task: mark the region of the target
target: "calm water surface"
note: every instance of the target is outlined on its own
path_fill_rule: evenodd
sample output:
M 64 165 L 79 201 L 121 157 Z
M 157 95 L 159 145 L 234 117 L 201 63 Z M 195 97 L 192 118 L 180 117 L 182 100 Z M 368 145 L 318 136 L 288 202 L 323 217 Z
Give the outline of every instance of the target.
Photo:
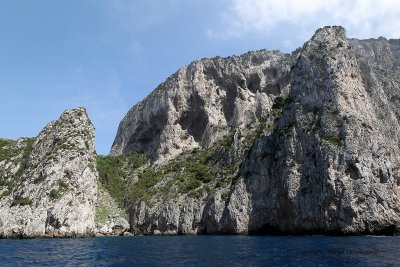
M 145 236 L 135 237 L 114 237 L 75 239 L 44 239 L 22 240 L 0 240 L 0 266 L 161 266 L 322 266 L 400 266 L 400 237 L 282 237 L 256 236 L 177 236 L 167 237 Z

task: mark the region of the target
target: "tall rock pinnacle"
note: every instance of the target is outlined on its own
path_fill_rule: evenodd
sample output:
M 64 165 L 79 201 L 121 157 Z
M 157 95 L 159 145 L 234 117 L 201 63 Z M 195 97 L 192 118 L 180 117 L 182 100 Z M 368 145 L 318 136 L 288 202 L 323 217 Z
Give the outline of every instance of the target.
M 3 165 L 9 166 L 7 180 L 14 186 L 9 189 L 8 194 L 0 200 L 0 236 L 5 237 L 71 236 L 84 236 L 93 235 L 95 230 L 94 222 L 98 175 L 95 164 L 94 133 L 94 128 L 84 108 L 80 108 L 64 111 L 59 120 L 49 123 L 29 146 L 24 139 L 14 142 L 10 142 L 1 149 L 12 148 L 18 151 L 18 145 L 23 154 L 3 160 Z M 16 161 L 20 156 L 25 157 L 24 161 Z M 17 166 L 13 167 L 14 162 L 20 162 Z

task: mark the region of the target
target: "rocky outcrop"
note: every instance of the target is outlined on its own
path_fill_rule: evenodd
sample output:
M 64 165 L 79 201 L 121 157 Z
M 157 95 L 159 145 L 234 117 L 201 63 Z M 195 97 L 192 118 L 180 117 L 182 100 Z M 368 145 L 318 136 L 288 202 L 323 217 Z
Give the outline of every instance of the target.
M 84 108 L 80 108 L 64 111 L 59 120 L 49 123 L 35 139 L 21 139 L 17 141 L 11 141 L 3 140 L 1 149 L 2 155 L 0 165 L 3 174 L 1 178 L 2 186 L 0 190 L 3 194 L 0 200 L 0 237 L 32 237 L 49 236 L 61 237 L 92 236 L 95 231 L 95 206 L 97 194 L 97 186 L 98 174 L 96 168 L 96 156 L 94 146 L 94 128 Z
M 140 175 L 132 181 L 126 204 L 132 229 L 136 232 L 160 234 L 233 233 L 277 233 L 392 234 L 400 231 L 400 153 L 399 148 L 400 112 L 400 41 L 382 38 L 366 40 L 348 39 L 342 27 L 323 27 L 300 49 L 289 55 L 274 51 L 251 52 L 238 57 L 208 59 L 195 62 L 177 72 L 145 99 L 130 110 L 121 123 L 111 151 L 113 155 L 143 152 L 154 161 L 154 179 L 149 179 L 147 175 Z
M 183 151 L 197 147 L 206 148 L 234 129 L 240 129 L 245 132 L 254 127 L 258 117 L 264 116 L 266 111 L 272 107 L 274 97 L 288 91 L 291 56 L 277 51 L 270 52 L 263 50 L 248 53 L 239 57 L 217 58 L 196 61 L 181 69 L 170 77 L 146 98 L 132 108 L 121 122 L 111 151 L 112 155 L 127 154 L 133 152 L 139 152 L 147 154 L 153 160 L 162 164 L 175 157 Z
M 96 236 L 101 236 L 122 235 L 130 230 L 130 226 L 126 218 L 127 217 L 124 211 L 119 208 L 118 205 L 112 197 L 102 185 L 103 184 L 99 183 L 98 188 L 98 194 L 96 206 Z
M 394 102 L 400 93 L 398 41 L 388 41 L 384 39 L 360 41 L 346 38 L 344 29 L 340 27 L 327 27 L 317 31 L 311 40 L 305 44 L 291 72 L 291 89 L 276 128 L 272 134 L 260 138 L 243 167 L 250 175 L 247 180 L 247 190 L 251 198 L 251 212 L 249 216 L 249 231 L 276 231 L 286 233 L 341 233 L 346 234 L 373 233 L 392 233 L 399 230 L 400 221 L 399 124 L 398 107 Z

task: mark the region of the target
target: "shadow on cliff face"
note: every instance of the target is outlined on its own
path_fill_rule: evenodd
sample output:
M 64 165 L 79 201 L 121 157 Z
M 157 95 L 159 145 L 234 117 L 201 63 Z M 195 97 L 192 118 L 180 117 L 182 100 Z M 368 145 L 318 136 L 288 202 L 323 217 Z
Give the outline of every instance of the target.
M 238 160 L 238 165 L 244 161 L 237 179 L 241 179 L 239 195 L 235 190 L 239 188 L 237 181 L 232 181 L 229 194 L 217 187 L 213 196 L 218 196 L 218 203 L 206 202 L 203 217 L 204 225 L 199 225 L 200 232 L 217 233 L 245 233 L 248 214 L 248 232 L 260 234 L 395 234 L 399 222 L 398 187 L 400 178 L 398 120 L 400 112 L 398 105 L 400 97 L 398 90 L 399 71 L 398 56 L 400 52 L 384 44 L 385 51 L 381 56 L 381 40 L 371 45 L 369 40 L 360 41 L 347 39 L 342 27 L 327 27 L 317 31 L 313 38 L 289 58 L 284 56 L 278 61 L 260 66 L 267 59 L 263 57 L 254 57 L 248 60 L 250 53 L 241 57 L 205 60 L 201 62 L 200 75 L 208 82 L 197 84 L 207 90 L 201 91 L 190 76 L 179 85 L 187 90 L 183 96 L 171 100 L 179 114 L 174 123 L 187 131 L 198 144 L 207 133 L 211 136 L 217 132 L 204 132 L 214 111 L 219 115 L 218 120 L 230 126 L 228 130 L 233 132 L 233 128 L 252 127 L 258 123 L 264 125 L 248 136 L 231 137 L 239 142 L 246 142 L 246 148 L 235 142 L 235 153 L 242 148 L 246 151 Z M 130 141 L 132 147 L 137 143 L 136 151 L 156 151 L 155 144 L 163 141 L 166 117 L 160 113 L 151 118 L 153 130 L 144 121 L 139 126 L 138 134 L 134 134 Z M 385 60 L 394 54 L 398 60 L 389 64 Z M 266 123 L 269 116 L 276 119 L 274 125 Z M 220 201 L 223 192 L 226 201 Z M 270 110 L 272 99 L 275 105 Z M 236 199 L 230 202 L 232 194 Z M 356 49 L 362 50 L 357 56 Z M 252 108 L 245 110 L 246 104 Z
M 249 234 L 280 235 L 302 235 L 306 234 L 343 235 L 363 235 L 367 234 L 380 235 L 400 235 L 400 226 L 391 218 L 383 222 L 379 222 L 373 218 L 366 217 L 361 213 L 371 214 L 369 207 L 356 211 L 361 207 L 353 207 L 354 202 L 359 203 L 366 195 L 353 196 L 353 200 L 348 198 L 352 188 L 341 180 L 337 180 L 330 171 L 332 167 L 342 169 L 344 173 L 338 173 L 344 180 L 347 174 L 353 183 L 351 176 L 358 171 L 350 162 L 340 167 L 340 156 L 336 157 L 325 148 L 319 147 L 316 138 L 314 144 L 309 144 L 310 148 L 316 145 L 316 149 L 308 151 L 306 146 L 298 147 L 298 151 L 305 151 L 299 155 L 303 160 L 298 162 L 293 166 L 287 166 L 285 162 L 275 158 L 276 153 L 280 155 L 286 160 L 296 159 L 280 149 L 283 144 L 276 140 L 276 134 L 260 139 L 258 146 L 264 146 L 260 152 L 253 152 L 252 158 L 245 164 L 256 165 L 254 172 L 246 180 L 246 187 L 250 197 Z M 259 166 L 268 170 L 260 172 Z M 292 172 L 297 172 L 297 176 L 290 176 Z M 299 144 L 306 144 L 304 138 Z
M 156 114 L 152 114 L 149 120 L 141 120 L 138 125 L 134 134 L 131 135 L 124 150 L 124 153 L 128 153 L 137 152 L 144 153 L 150 157 L 153 161 L 155 159 L 155 155 L 152 154 L 157 150 L 160 143 L 160 136 L 163 130 L 167 123 L 168 118 L 165 112 L 160 111 Z
M 235 106 L 235 100 L 238 95 L 238 87 L 245 87 L 245 81 L 240 76 L 236 75 L 226 75 L 223 71 L 220 66 L 216 65 L 212 65 L 210 66 L 206 66 L 203 71 L 204 75 L 214 82 L 219 88 L 221 90 L 225 92 L 225 98 L 222 102 L 222 110 L 226 121 L 229 125 L 230 120 L 233 118 Z
M 249 161 L 245 165 L 255 168 L 246 171 L 250 174 L 246 182 L 251 198 L 252 205 L 249 220 L 249 234 L 270 234 L 274 235 L 287 234 L 339 234 L 341 230 L 338 224 L 339 214 L 341 209 L 340 194 L 337 190 L 341 190 L 334 181 L 336 177 L 331 177 L 329 170 L 332 159 L 337 157 L 336 148 L 330 149 L 322 145 L 319 137 L 321 124 L 322 108 L 311 108 L 299 105 L 302 100 L 293 94 L 289 96 L 292 100 L 284 105 L 281 116 L 277 118 L 274 130 L 270 135 L 261 138 L 250 153 Z M 354 214 L 350 211 L 341 222 L 341 226 L 351 225 Z
M 182 129 L 187 131 L 193 137 L 196 142 L 200 142 L 202 138 L 204 132 L 209 121 L 208 116 L 205 110 L 205 101 L 199 96 L 198 92 L 194 91 L 191 95 L 188 102 L 188 109 L 185 111 L 183 113 L 179 120 L 179 124 L 181 125 Z
M 292 69 L 290 98 L 295 102 L 284 106 L 276 127 L 271 134 L 260 139 L 253 148 L 245 164 L 251 174 L 245 182 L 251 199 L 251 213 L 249 219 L 249 232 L 253 234 L 317 234 L 352 235 L 375 234 L 394 235 L 399 234 L 400 226 L 397 190 L 393 185 L 397 183 L 393 172 L 397 172 L 399 161 L 391 156 L 392 147 L 396 151 L 399 146 L 389 144 L 398 137 L 392 133 L 392 128 L 398 128 L 398 122 L 392 114 L 396 114 L 398 107 L 388 110 L 385 98 L 398 93 L 387 88 L 380 90 L 378 77 L 384 80 L 391 78 L 390 73 L 382 75 L 383 65 L 379 69 L 379 75 L 372 68 L 373 64 L 367 61 L 354 62 L 354 51 L 348 49 L 332 58 L 330 51 L 309 51 L 305 54 L 300 55 L 298 63 Z M 334 60 L 343 56 L 341 64 L 360 68 L 351 70 L 350 83 L 343 85 L 346 75 L 339 80 L 334 80 L 341 75 L 341 70 L 324 68 L 325 65 L 336 66 Z M 366 118 L 383 116 L 379 114 L 388 114 L 386 119 L 391 121 L 390 125 L 370 120 L 370 125 L 365 122 Z M 352 103 L 339 99 L 344 95 L 368 95 L 368 98 L 361 100 L 355 97 Z M 363 88 L 352 85 L 359 76 Z M 391 138 L 380 136 L 381 131 L 391 133 Z M 374 114 L 366 108 L 360 108 L 368 105 L 372 105 Z M 386 164 L 390 157 L 391 166 Z M 378 60 L 374 58 L 367 60 Z
M 235 107 L 235 100 L 239 97 L 242 101 L 245 100 L 240 90 L 248 90 L 253 94 L 260 93 L 264 93 L 270 96 L 276 96 L 282 94 L 282 88 L 287 87 L 290 81 L 289 78 L 289 73 L 285 70 L 278 70 L 277 66 L 268 67 L 262 70 L 262 74 L 256 72 L 252 73 L 253 72 L 247 73 L 246 71 L 235 73 L 228 73 L 223 68 L 223 67 L 216 64 L 205 66 L 203 71 L 204 75 L 214 82 L 215 85 L 225 93 L 222 103 L 224 116 L 226 121 L 229 124 L 234 116 Z M 256 61 L 257 64 L 261 64 L 263 61 Z M 262 82 L 264 78 L 265 82 Z

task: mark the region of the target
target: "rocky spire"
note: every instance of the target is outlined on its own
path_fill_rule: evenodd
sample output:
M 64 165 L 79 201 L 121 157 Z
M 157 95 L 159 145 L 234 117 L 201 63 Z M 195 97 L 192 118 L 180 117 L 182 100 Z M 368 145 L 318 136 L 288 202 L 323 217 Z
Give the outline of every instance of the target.
M 10 168 L 19 171 L 10 173 L 8 181 L 15 184 L 10 189 L 9 194 L 0 201 L 0 237 L 72 236 L 85 236 L 94 234 L 94 221 L 98 174 L 95 167 L 96 157 L 94 145 L 94 128 L 84 108 L 79 107 L 64 112 L 59 119 L 48 124 L 34 140 L 31 149 L 22 149 L 27 155 L 18 168 Z M 16 162 L 14 158 L 4 160 L 12 164 Z

